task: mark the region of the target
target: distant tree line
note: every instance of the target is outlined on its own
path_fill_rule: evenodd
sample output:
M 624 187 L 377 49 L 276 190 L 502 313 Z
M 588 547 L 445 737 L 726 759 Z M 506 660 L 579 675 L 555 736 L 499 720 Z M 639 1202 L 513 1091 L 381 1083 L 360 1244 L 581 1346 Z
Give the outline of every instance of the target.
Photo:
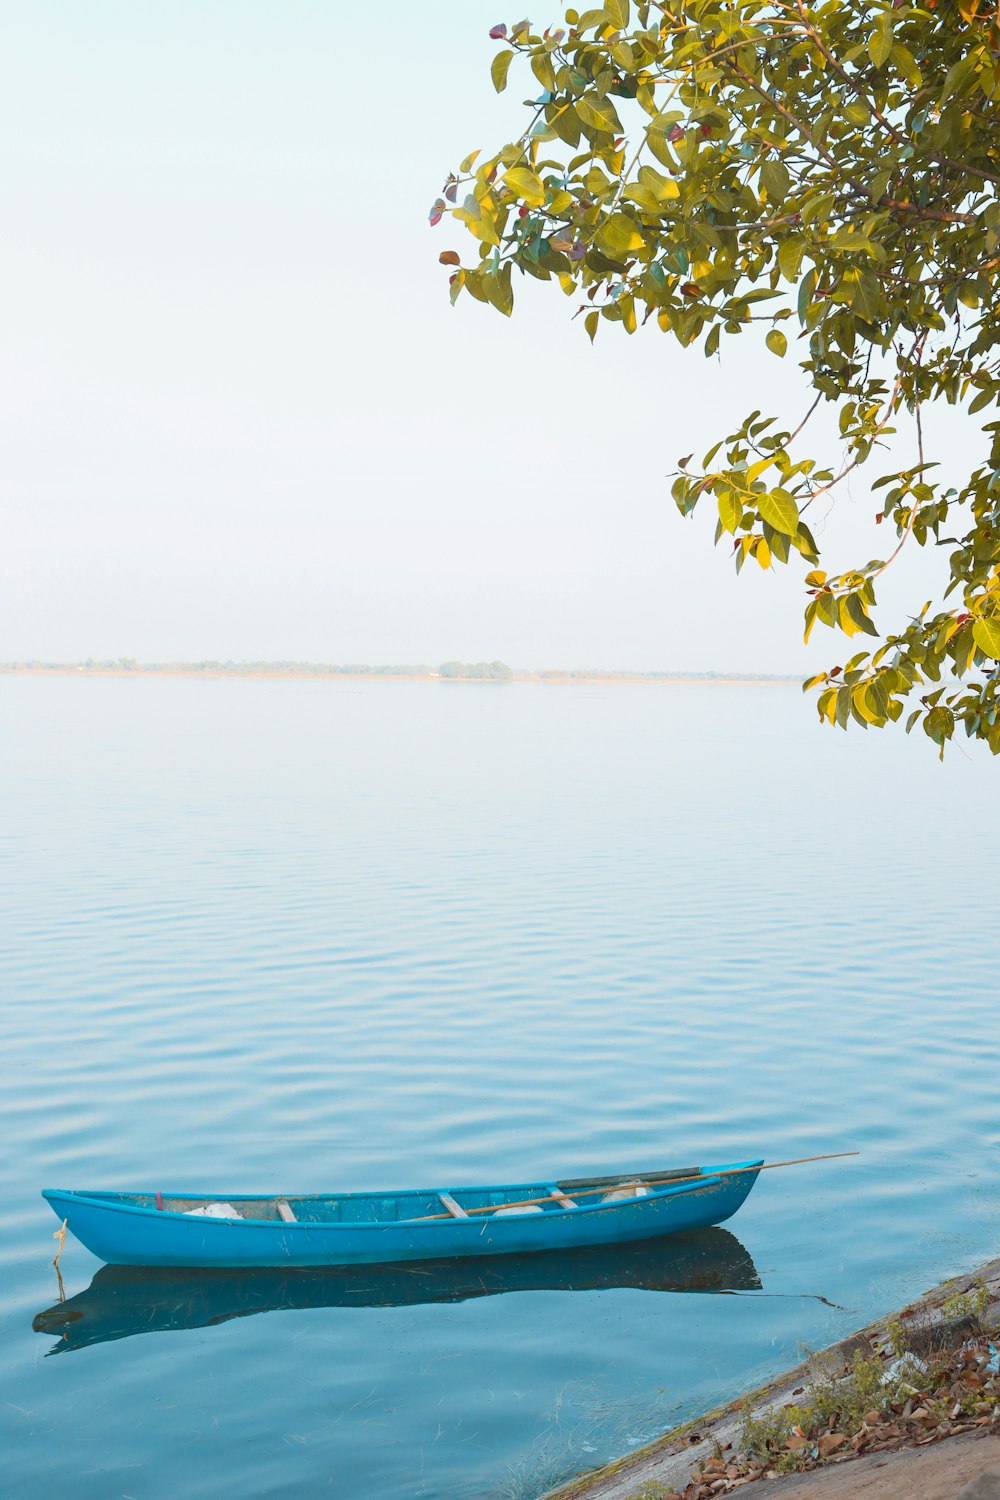
M 439 675 L 444 678 L 449 678 L 503 681 L 510 680 L 514 675 L 513 670 L 503 662 L 498 660 L 492 662 L 466 663 L 450 660 L 439 667 Z
M 298 661 L 254 661 L 244 662 L 212 660 L 142 663 L 133 658 L 122 657 L 113 659 L 89 659 L 73 663 L 34 660 L 0 662 L 0 672 L 72 673 L 205 676 L 347 678 L 365 677 L 494 681 L 589 682 L 766 681 L 781 682 L 794 680 L 789 675 L 762 673 L 636 671 L 605 669 L 549 669 L 516 671 L 502 661 L 469 663 L 452 660 L 433 668 L 427 665 L 399 664 L 335 664 Z

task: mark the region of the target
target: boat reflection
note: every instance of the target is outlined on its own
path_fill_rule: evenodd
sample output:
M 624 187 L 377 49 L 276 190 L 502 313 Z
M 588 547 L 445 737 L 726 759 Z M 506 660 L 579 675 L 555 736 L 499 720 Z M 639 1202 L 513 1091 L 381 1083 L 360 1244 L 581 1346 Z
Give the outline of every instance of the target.
M 646 1242 L 541 1253 L 377 1266 L 235 1270 L 104 1266 L 85 1290 L 39 1313 L 33 1320 L 34 1331 L 58 1337 L 50 1355 L 144 1333 L 209 1327 L 239 1317 L 280 1310 L 322 1307 L 391 1307 L 464 1300 L 513 1292 L 631 1288 L 648 1291 L 714 1293 L 760 1289 L 760 1281 L 750 1254 L 735 1236 L 722 1228 L 709 1228 Z

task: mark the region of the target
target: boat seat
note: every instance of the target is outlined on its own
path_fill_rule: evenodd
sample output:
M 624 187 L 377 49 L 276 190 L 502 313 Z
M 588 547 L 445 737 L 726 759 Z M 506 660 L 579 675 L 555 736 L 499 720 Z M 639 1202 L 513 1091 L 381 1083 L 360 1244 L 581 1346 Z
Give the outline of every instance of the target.
M 293 1224 L 297 1222 L 296 1217 L 286 1200 L 277 1199 L 276 1202 L 277 1211 L 281 1220 L 289 1224 Z
M 437 1195 L 444 1206 L 453 1217 L 459 1219 L 467 1219 L 469 1216 L 466 1212 L 451 1195 L 445 1192 L 441 1192 Z
M 551 1188 L 551 1197 L 564 1208 L 570 1209 L 578 1206 L 575 1200 L 568 1196 L 556 1185 Z
M 640 1182 L 624 1184 L 603 1194 L 600 1200 L 602 1204 L 620 1201 L 647 1196 L 649 1192 L 648 1188 Z

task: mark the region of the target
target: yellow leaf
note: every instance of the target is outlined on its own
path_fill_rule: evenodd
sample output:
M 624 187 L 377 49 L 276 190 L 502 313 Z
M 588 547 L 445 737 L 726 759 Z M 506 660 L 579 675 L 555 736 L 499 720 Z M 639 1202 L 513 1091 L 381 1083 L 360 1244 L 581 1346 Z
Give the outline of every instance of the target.
M 990 617 L 976 620 L 973 626 L 973 635 L 975 643 L 984 654 L 995 659 L 1000 659 L 1000 617 Z
M 612 257 L 616 258 L 636 252 L 644 247 L 644 238 L 635 221 L 625 213 L 618 212 L 609 216 L 602 225 L 597 237 L 598 246 Z
M 748 484 L 752 484 L 771 464 L 775 462 L 775 457 L 771 455 L 754 463 L 746 472 L 745 478 Z
M 677 183 L 670 177 L 660 173 L 648 165 L 643 165 L 639 170 L 638 175 L 640 183 L 651 192 L 660 203 L 679 198 L 679 189 Z
M 491 76 L 496 92 L 501 92 L 506 88 L 508 70 L 514 54 L 513 50 L 504 50 L 495 55 L 491 64 Z
M 857 633 L 859 629 L 848 611 L 846 597 L 841 597 L 838 601 L 838 621 L 841 629 L 850 637 Z
M 771 554 L 769 546 L 764 538 L 759 538 L 757 544 L 754 554 L 761 568 L 765 570 L 769 568 L 771 564 Z
M 544 185 L 535 173 L 524 167 L 513 167 L 507 171 L 505 179 L 509 189 L 530 206 L 535 207 L 543 205 L 546 200 L 546 191 Z

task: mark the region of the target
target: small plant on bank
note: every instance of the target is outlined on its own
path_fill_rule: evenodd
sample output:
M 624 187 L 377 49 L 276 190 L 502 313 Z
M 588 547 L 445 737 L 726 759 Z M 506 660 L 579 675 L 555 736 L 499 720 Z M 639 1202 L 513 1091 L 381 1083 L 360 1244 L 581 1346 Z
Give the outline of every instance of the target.
M 948 1319 L 957 1319 L 974 1316 L 979 1322 L 983 1323 L 987 1309 L 992 1299 L 988 1288 L 980 1284 L 963 1293 L 953 1295 L 942 1303 L 942 1311 Z
M 907 1339 L 906 1330 L 900 1318 L 896 1316 L 887 1320 L 885 1327 L 893 1353 L 899 1359 L 907 1349 Z
M 798 1404 L 744 1416 L 740 1461 L 742 1475 L 753 1477 L 814 1468 L 824 1462 L 916 1443 L 935 1442 L 954 1433 L 995 1429 L 1000 1419 L 1000 1372 L 994 1346 L 982 1336 L 949 1351 L 943 1351 L 927 1363 L 904 1353 L 897 1368 L 874 1355 L 858 1354 L 850 1371 L 842 1375 L 829 1374 L 808 1387 Z
M 831 1374 L 810 1388 L 805 1413 L 811 1427 L 833 1424 L 839 1431 L 855 1432 L 868 1413 L 880 1410 L 894 1395 L 897 1382 L 887 1381 L 885 1368 L 878 1356 L 865 1356 L 859 1351 L 849 1374 L 837 1378 Z
M 900 1379 L 887 1379 L 885 1367 L 877 1356 L 866 1356 L 859 1351 L 850 1372 L 838 1376 L 832 1372 L 817 1379 L 807 1390 L 800 1404 L 744 1416 L 740 1446 L 748 1459 L 765 1463 L 778 1474 L 801 1469 L 805 1461 L 828 1458 L 851 1444 L 852 1437 L 878 1422 L 886 1405 L 899 1393 Z
M 801 1408 L 792 1405 L 777 1409 L 766 1409 L 759 1412 L 747 1411 L 744 1416 L 741 1430 L 740 1445 L 742 1451 L 750 1456 L 770 1460 L 783 1453 L 790 1437 L 804 1414 Z

